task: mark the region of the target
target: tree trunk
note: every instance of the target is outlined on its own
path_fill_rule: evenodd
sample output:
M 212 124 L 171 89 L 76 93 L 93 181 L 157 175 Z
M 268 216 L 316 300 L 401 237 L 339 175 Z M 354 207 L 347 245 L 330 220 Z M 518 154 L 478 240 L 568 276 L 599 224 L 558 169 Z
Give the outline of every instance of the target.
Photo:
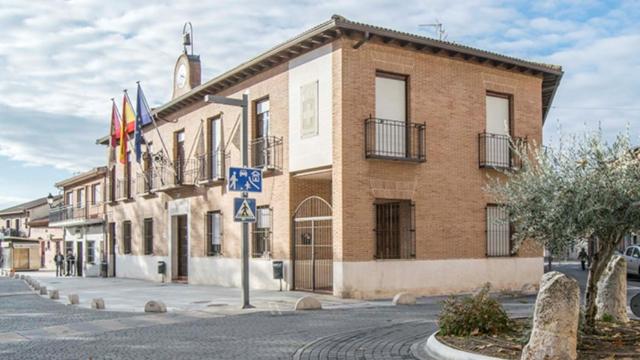
M 589 270 L 585 298 L 586 296 L 585 315 L 585 326 L 584 331 L 589 334 L 595 333 L 595 323 L 597 312 L 596 300 L 597 296 L 597 285 L 605 269 L 613 254 L 614 246 L 609 244 L 616 242 L 613 240 L 598 246 L 599 250 L 593 254 L 592 259 L 591 266 Z

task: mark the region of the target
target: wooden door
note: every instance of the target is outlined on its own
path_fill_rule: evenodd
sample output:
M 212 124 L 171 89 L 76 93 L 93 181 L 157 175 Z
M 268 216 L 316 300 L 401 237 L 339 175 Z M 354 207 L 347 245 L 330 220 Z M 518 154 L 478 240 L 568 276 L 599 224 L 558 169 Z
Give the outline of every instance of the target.
M 13 268 L 16 270 L 29 270 L 29 248 L 13 248 Z
M 187 215 L 181 215 L 177 217 L 177 237 L 178 259 L 178 277 L 188 277 L 188 240 L 187 219 Z

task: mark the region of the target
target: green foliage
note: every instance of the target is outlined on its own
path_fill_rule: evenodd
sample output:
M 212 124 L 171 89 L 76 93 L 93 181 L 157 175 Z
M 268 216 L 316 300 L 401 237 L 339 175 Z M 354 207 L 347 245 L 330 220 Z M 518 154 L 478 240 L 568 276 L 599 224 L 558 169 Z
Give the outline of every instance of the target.
M 513 149 L 523 161 L 522 170 L 513 172 L 504 172 L 505 177 L 491 179 L 487 191 L 495 197 L 496 201 L 506 206 L 515 230 L 513 240 L 516 248 L 526 239 L 533 239 L 555 253 L 563 252 L 581 238 L 598 238 L 601 247 L 615 246 L 622 236 L 640 227 L 640 163 L 637 156 L 638 150 L 631 148 L 627 137 L 620 135 L 612 145 L 603 142 L 598 134 L 575 138 L 571 142 L 564 142 L 561 149 L 547 148 L 543 150 L 536 149 L 535 144 Z
M 442 310 L 439 319 L 440 333 L 443 335 L 464 336 L 486 334 L 492 335 L 506 332 L 510 330 L 511 321 L 499 302 L 489 296 L 490 285 L 486 284 L 478 293 L 472 296 L 460 298 L 451 297 L 444 301 Z
M 606 313 L 602 315 L 601 321 L 609 323 L 613 323 L 614 321 L 614 317 L 610 314 Z

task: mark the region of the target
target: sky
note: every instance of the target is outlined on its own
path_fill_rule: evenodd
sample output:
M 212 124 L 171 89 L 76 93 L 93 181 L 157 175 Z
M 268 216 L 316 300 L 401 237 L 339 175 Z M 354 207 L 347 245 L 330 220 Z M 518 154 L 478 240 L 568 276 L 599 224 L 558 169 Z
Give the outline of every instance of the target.
M 353 20 L 432 37 L 436 36 L 434 29 L 420 25 L 438 22 L 443 23 L 447 40 L 530 60 L 562 65 L 565 74 L 544 127 L 545 143 L 552 146 L 567 136 L 600 129 L 607 139 L 628 130 L 635 145 L 640 143 L 640 1 L 541 0 L 532 1 L 464 0 L 393 0 L 253 1 L 201 0 L 197 1 L 163 0 L 158 1 L 84 0 L 74 1 L 0 0 L 0 199 L 0 209 L 56 192 L 53 183 L 107 162 L 105 148 L 95 144 L 94 140 L 108 133 L 111 97 L 120 98 L 124 88 L 134 90 L 136 81 L 141 81 L 151 107 L 158 106 L 170 99 L 173 67 L 182 50 L 181 35 L 183 24 L 189 20 L 194 26 L 194 51 L 202 57 L 203 82 L 337 14 Z

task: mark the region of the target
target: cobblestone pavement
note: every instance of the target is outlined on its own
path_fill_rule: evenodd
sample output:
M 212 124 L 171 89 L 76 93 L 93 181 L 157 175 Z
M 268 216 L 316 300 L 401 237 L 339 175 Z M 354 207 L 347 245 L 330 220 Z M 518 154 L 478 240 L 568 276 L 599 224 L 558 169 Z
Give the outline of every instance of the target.
M 294 312 L 274 306 L 269 311 L 251 312 L 239 315 L 201 312 L 183 312 L 149 315 L 127 312 L 100 311 L 65 305 L 28 292 L 28 287 L 20 280 L 0 278 L 0 359 L 292 359 L 411 359 L 410 347 L 436 330 L 435 320 L 440 309 L 440 298 L 422 298 L 417 306 L 363 306 L 328 309 L 320 311 Z M 533 297 L 504 298 L 503 302 L 513 315 L 530 314 Z

